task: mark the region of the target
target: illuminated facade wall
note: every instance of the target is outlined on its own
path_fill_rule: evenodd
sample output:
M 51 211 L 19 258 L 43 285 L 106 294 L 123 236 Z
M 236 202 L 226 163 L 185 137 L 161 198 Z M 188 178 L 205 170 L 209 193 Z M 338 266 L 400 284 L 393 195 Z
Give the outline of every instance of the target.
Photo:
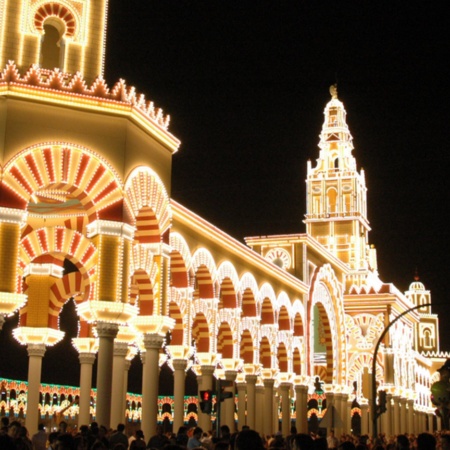
M 79 335 L 73 342 L 82 357 L 95 354 L 106 323 L 116 326 L 115 343 L 129 361 L 139 352 L 149 360 L 151 349 L 161 347 L 170 330 L 169 362 L 162 353 L 158 363 L 195 371 L 201 378 L 212 366 L 216 377 L 231 377 L 238 385 L 254 386 L 277 390 L 284 400 L 300 387 L 312 394 L 316 377 L 322 381 L 328 398 L 338 397 L 342 415 L 346 417 L 346 403 L 357 397 L 365 405 L 369 397 L 368 374 L 375 345 L 385 326 L 404 309 L 429 302 L 429 293 L 416 281 L 405 295 L 378 278 L 375 248 L 369 245 L 365 175 L 357 170 L 345 109 L 335 90 L 325 109 L 317 167 L 308 164 L 306 234 L 246 238 L 246 247 L 170 198 L 171 157 L 181 143 L 169 132 L 169 117 L 122 81 L 111 88 L 102 80 L 106 1 L 26 1 L 0 2 L 1 36 L 0 46 L 1 76 L 0 143 L 1 185 L 0 208 L 0 259 L 3 276 L 0 283 L 0 311 L 4 316 L 20 310 L 20 323 L 13 335 L 29 349 L 30 364 L 38 364 L 47 346 L 57 344 L 64 335 L 59 329 L 59 313 L 66 302 L 74 298 L 79 316 Z M 403 414 L 431 413 L 427 392 L 440 360 L 437 319 L 428 306 L 401 319 L 386 338 L 377 362 L 376 380 L 403 405 Z

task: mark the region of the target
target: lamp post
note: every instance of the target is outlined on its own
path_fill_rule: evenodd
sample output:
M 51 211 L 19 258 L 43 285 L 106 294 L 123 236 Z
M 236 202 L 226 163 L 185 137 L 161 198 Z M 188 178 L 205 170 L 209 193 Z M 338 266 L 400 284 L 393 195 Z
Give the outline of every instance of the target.
M 394 324 L 401 318 L 411 312 L 417 309 L 425 307 L 432 306 L 431 303 L 427 303 L 414 306 L 404 311 L 392 320 L 385 328 L 379 338 L 375 347 L 372 364 L 372 407 L 371 411 L 372 419 L 373 431 L 372 435 L 374 440 L 376 439 L 378 434 L 377 425 L 378 416 L 382 413 L 378 411 L 377 412 L 375 407 L 376 403 L 376 364 L 378 351 L 382 341 L 393 324 Z

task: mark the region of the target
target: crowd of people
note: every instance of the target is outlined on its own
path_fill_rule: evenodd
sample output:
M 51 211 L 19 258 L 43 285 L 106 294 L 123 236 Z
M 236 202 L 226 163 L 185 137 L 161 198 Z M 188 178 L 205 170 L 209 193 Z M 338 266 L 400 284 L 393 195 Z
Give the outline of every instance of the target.
M 404 434 L 388 437 L 381 433 L 374 441 L 367 436 L 356 436 L 344 434 L 338 439 L 331 430 L 327 437 L 319 435 L 300 433 L 293 427 L 289 435 L 283 436 L 281 432 L 271 435 L 263 436 L 245 426 L 240 432 L 231 433 L 229 427 L 223 424 L 218 437 L 210 431 L 204 431 L 199 427 L 190 428 L 183 426 L 175 433 L 165 433 L 159 425 L 155 435 L 146 440 L 141 429 L 128 436 L 124 424 L 119 424 L 115 430 L 109 430 L 95 422 L 73 430 L 68 427 L 66 422 L 61 421 L 57 430 L 47 433 L 44 425 L 40 424 L 36 433 L 30 436 L 27 429 L 18 421 L 10 421 L 4 416 L 1 420 L 0 439 L 0 450 L 160 450 L 271 450 L 428 450 L 450 450 L 450 436 L 448 432 L 412 434 Z

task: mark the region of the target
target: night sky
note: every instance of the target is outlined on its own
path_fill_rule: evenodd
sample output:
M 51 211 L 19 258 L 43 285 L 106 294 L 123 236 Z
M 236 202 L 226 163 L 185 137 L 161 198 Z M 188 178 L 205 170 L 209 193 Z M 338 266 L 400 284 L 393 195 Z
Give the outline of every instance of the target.
M 448 228 L 450 161 L 448 140 L 450 124 L 450 21 L 445 2 L 367 2 L 363 1 L 241 0 L 110 0 L 105 77 L 111 87 L 121 77 L 172 117 L 169 130 L 183 143 L 173 159 L 172 198 L 239 240 L 247 236 L 304 232 L 306 162 L 318 158 L 318 138 L 323 122 L 323 110 L 329 99 L 329 86 L 337 81 L 340 100 L 344 103 L 355 148 L 353 152 L 359 168 L 364 168 L 368 190 L 368 214 L 372 229 L 368 239 L 377 247 L 379 272 L 383 282 L 393 282 L 402 291 L 407 289 L 417 271 L 421 280 L 432 293 L 433 311 L 440 313 L 441 350 L 450 350 L 450 330 L 446 327 L 448 295 L 444 286 L 450 271 L 446 253 L 449 247 Z M 21 370 L 0 360 L 0 376 L 26 376 L 26 349 L 14 349 Z M 44 358 L 44 381 L 56 382 L 62 371 Z M 79 371 L 64 370 L 64 383 L 79 384 Z M 62 354 L 67 362 L 77 364 L 75 350 Z M 136 361 L 129 376 L 139 378 L 140 366 Z M 139 391 L 141 381 L 135 381 L 130 390 Z M 9 319 L 4 328 L 9 329 L 15 319 Z M 3 351 L 4 333 L 0 333 L 0 344 Z

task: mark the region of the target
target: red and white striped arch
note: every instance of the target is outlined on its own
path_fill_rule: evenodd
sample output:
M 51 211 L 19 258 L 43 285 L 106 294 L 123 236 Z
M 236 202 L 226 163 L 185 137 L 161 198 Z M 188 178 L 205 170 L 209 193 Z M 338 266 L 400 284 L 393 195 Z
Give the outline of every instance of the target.
M 42 34 L 44 31 L 44 24 L 47 19 L 52 18 L 58 19 L 64 23 L 65 29 L 64 37 L 73 37 L 79 32 L 79 19 L 76 11 L 71 8 L 69 3 L 62 0 L 57 1 L 51 1 L 39 2 L 33 15 L 33 20 L 34 28 Z
M 187 320 L 188 316 L 187 312 L 188 308 L 186 300 L 177 289 L 171 287 L 171 300 L 169 304 L 169 317 L 175 320 L 175 325 L 171 331 L 172 336 L 171 341 L 171 345 L 190 345 L 190 341 L 188 333 L 189 329 Z
M 213 351 L 211 344 L 211 338 L 209 328 L 208 321 L 205 315 L 201 312 L 196 314 L 192 324 L 192 337 L 196 343 L 196 352 L 208 352 Z
M 220 287 L 219 309 L 226 308 L 237 308 L 238 304 L 237 291 L 238 293 L 239 279 L 236 270 L 232 264 L 228 261 L 225 261 L 219 266 L 218 271 L 218 280 Z
M 226 322 L 222 322 L 219 328 L 217 338 L 217 352 L 222 355 L 222 358 L 234 358 L 234 343 L 233 334 L 230 325 Z
M 359 384 L 365 368 L 366 369 L 371 372 L 372 368 L 373 360 L 373 354 L 370 352 L 357 352 L 350 357 L 348 365 L 347 380 L 350 385 L 356 380 Z M 384 379 L 384 363 L 381 351 L 377 356 L 376 373 L 376 380 L 382 383 Z
M 171 284 L 175 287 L 180 288 L 185 288 L 189 287 L 190 277 L 189 271 L 191 266 L 191 259 L 190 250 L 184 238 L 177 232 L 170 233 L 170 244 L 171 248 L 170 259 Z
M 276 296 L 272 286 L 266 282 L 261 287 L 258 296 L 258 306 L 259 312 L 262 319 L 263 311 L 263 303 L 265 303 L 267 309 L 267 302 L 270 302 L 270 307 L 273 312 L 277 309 L 276 300 Z
M 199 248 L 194 254 L 192 258 L 192 269 L 195 274 L 196 288 L 194 295 L 198 298 L 214 298 L 216 294 L 215 289 L 215 283 L 217 276 L 216 266 L 213 258 L 210 252 L 203 248 Z
M 313 308 L 317 306 L 324 328 L 327 357 L 327 371 L 326 378 L 322 379 L 328 383 L 334 383 L 338 384 L 342 383 L 342 378 L 347 368 L 347 352 L 345 336 L 345 315 L 343 306 L 342 289 L 330 265 L 326 264 L 316 269 L 312 278 L 310 294 L 308 301 L 308 328 L 310 337 L 308 350 L 309 354 L 308 361 L 311 370 L 314 366 L 314 330 L 312 326 Z
M 5 194 L 7 206 L 26 208 L 34 194 L 38 195 L 44 191 L 49 195 L 56 195 L 67 196 L 80 202 L 83 207 L 89 223 L 96 219 L 100 211 L 109 208 L 122 200 L 121 182 L 118 175 L 106 161 L 86 148 L 72 144 L 60 143 L 43 143 L 28 148 L 15 155 L 4 168 L 3 175 L 3 187 Z
M 252 274 L 247 271 L 241 278 L 239 292 L 240 290 L 240 294 L 241 304 L 239 305 L 241 308 L 243 317 L 253 317 L 257 316 L 257 308 L 256 301 L 258 293 L 258 288 L 256 280 Z
M 78 232 L 62 227 L 49 227 L 36 230 L 28 234 L 21 240 L 19 253 L 20 261 L 20 267 L 22 271 L 30 263 L 42 255 L 49 254 L 61 254 L 72 262 L 77 267 L 85 282 L 90 283 L 94 278 L 96 264 L 98 255 L 95 247 L 88 239 Z
M 67 300 L 73 297 L 79 297 L 78 301 L 87 300 L 88 296 L 89 285 L 79 272 L 73 272 L 64 276 L 52 285 L 50 292 L 49 315 L 49 322 L 48 326 L 51 328 L 58 329 L 58 320 L 61 309 Z
M 165 187 L 158 175 L 148 167 L 140 166 L 133 170 L 128 177 L 125 186 L 125 199 L 127 207 L 134 219 L 136 228 L 135 238 L 141 243 L 156 243 L 161 241 L 162 235 L 170 228 L 172 215 L 171 213 L 170 200 Z

